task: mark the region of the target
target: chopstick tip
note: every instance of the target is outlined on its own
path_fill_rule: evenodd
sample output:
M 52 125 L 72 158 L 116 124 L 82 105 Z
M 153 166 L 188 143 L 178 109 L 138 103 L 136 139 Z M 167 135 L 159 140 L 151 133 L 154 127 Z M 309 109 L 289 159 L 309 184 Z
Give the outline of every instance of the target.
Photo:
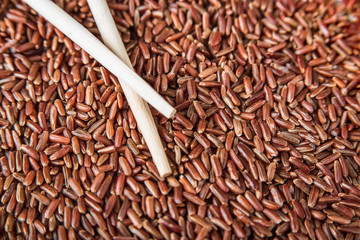
M 176 110 L 174 107 L 167 117 L 170 118 L 171 118 L 175 115 L 176 111 Z

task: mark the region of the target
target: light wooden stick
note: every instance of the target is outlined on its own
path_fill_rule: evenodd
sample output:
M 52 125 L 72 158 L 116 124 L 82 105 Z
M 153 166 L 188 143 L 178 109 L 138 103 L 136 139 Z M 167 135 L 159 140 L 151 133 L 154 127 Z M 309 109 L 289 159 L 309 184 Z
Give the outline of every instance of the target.
M 54 3 L 49 0 L 24 0 L 27 4 L 35 10 L 46 19 L 73 41 L 82 48 L 117 77 L 122 82 L 127 84 L 143 98 L 161 113 L 168 118 L 173 116 L 176 110 L 164 99 L 148 84 L 133 71 L 122 62 L 119 58 L 84 27 Z
M 134 91 L 126 84 L 122 83 L 121 85 L 133 113 L 137 121 L 137 123 L 145 139 L 155 164 L 161 176 L 163 177 L 171 174 L 171 169 L 163 147 L 153 118 L 147 103 Z M 122 41 L 108 6 L 106 0 L 87 0 L 88 4 L 90 8 L 105 45 L 110 49 L 130 68 L 132 68 L 131 62 L 127 54 L 127 52 Z

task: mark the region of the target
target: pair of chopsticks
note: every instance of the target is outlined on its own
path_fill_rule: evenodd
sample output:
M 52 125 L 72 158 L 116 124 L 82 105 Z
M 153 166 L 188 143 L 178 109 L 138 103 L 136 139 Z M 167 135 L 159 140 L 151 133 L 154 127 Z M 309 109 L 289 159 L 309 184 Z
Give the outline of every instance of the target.
M 176 110 L 149 85 L 133 71 L 131 63 L 108 6 L 106 0 L 87 0 L 105 45 L 103 44 L 83 26 L 58 6 L 50 0 L 23 0 L 30 6 L 73 41 L 91 55 L 95 59 L 115 75 L 120 81 L 122 88 L 139 127 L 144 137 L 155 164 L 162 178 L 171 174 L 171 169 L 159 136 L 154 120 L 152 116 L 147 102 L 155 108 L 166 117 L 170 118 L 174 115 Z

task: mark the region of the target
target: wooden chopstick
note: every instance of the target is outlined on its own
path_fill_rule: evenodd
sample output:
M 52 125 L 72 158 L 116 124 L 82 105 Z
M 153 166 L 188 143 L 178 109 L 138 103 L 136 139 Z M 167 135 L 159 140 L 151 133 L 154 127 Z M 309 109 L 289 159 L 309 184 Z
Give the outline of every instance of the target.
M 134 91 L 126 84 L 122 83 L 121 85 L 135 118 L 152 156 L 154 162 L 159 172 L 160 176 L 164 177 L 171 174 L 171 169 L 163 147 L 153 118 L 147 103 Z M 92 13 L 105 45 L 111 50 L 130 68 L 132 68 L 131 62 L 128 56 L 125 48 L 108 6 L 106 0 L 87 0 L 89 6 Z
M 125 83 L 140 95 L 145 100 L 166 117 L 170 118 L 175 114 L 176 110 L 164 99 L 148 84 L 126 65 L 119 58 L 84 27 L 63 10 L 50 0 L 24 0 L 27 4 L 35 10 L 68 37 L 87 52 L 100 63 L 111 72 L 123 83 Z

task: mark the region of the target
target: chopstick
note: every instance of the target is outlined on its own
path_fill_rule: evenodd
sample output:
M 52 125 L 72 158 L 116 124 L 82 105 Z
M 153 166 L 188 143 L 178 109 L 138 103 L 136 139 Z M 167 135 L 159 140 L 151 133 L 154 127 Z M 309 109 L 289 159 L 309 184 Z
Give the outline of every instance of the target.
M 147 103 L 134 91 L 126 84 L 122 83 L 121 85 L 128 102 L 137 122 L 139 128 L 144 138 L 161 177 L 167 176 L 171 174 L 171 169 L 163 147 L 153 118 Z M 106 0 L 87 0 L 89 6 L 92 13 L 105 45 L 111 50 L 130 68 L 132 68 L 131 62 L 127 54 L 127 52 L 122 41 L 108 6 Z
M 27 4 L 35 10 L 69 38 L 82 48 L 101 64 L 116 76 L 121 82 L 125 83 L 140 95 L 145 100 L 166 117 L 170 118 L 175 114 L 176 110 L 164 99 L 148 84 L 126 65 L 119 58 L 84 27 L 63 10 L 50 0 L 24 0 Z

